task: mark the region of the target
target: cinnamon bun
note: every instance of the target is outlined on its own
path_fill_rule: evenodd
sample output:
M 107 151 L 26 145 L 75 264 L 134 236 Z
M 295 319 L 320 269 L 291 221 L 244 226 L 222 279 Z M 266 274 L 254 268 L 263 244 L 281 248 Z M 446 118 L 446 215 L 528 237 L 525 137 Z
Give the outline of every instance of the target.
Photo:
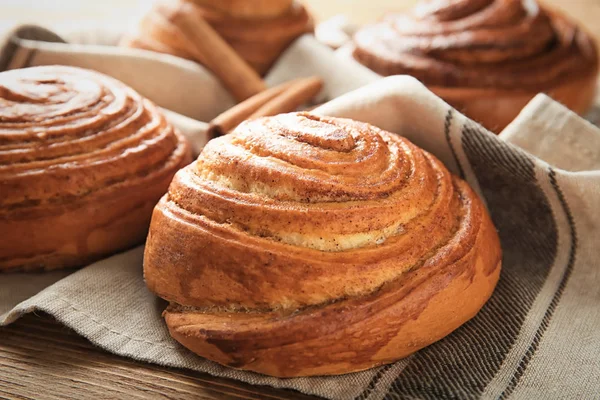
M 162 0 L 142 19 L 138 34 L 124 39 L 123 44 L 127 46 L 162 52 L 198 61 L 197 56 L 191 52 L 185 42 L 190 39 L 178 32 L 177 26 L 170 23 L 170 10 L 177 8 L 178 4 L 186 3 L 192 7 L 185 8 L 197 19 L 205 19 L 235 51 L 260 74 L 265 74 L 279 56 L 293 40 L 305 33 L 313 31 L 313 20 L 302 4 L 291 0 L 263 0 L 250 2 L 245 0 Z
M 501 254 L 498 235 L 483 204 L 467 183 L 449 173 L 439 160 L 401 137 L 353 120 L 321 117 L 306 113 L 292 113 L 246 121 L 230 134 L 210 141 L 196 161 L 177 173 L 167 193 L 154 210 L 144 258 L 144 272 L 147 285 L 154 292 L 171 303 L 163 315 L 172 336 L 195 353 L 225 365 L 281 377 L 339 374 L 366 369 L 400 359 L 447 335 L 475 315 L 491 295 L 500 274 Z
M 379 23 L 363 28 L 354 37 L 354 58 L 381 75 L 407 74 L 418 78 L 434 92 L 470 117 L 497 132 L 504 128 L 537 93 L 545 92 L 578 113 L 585 113 L 593 102 L 598 68 L 597 50 L 593 38 L 563 15 L 540 6 L 533 0 L 435 0 L 420 2 L 410 13 L 387 16 Z
M 0 269 L 48 269 L 79 266 L 142 242 L 147 232 L 153 207 L 166 190 L 175 172 L 191 160 L 187 142 L 168 122 L 156 106 L 122 83 L 99 73 L 72 67 L 45 66 L 9 71 L 0 73 L 0 235 Z

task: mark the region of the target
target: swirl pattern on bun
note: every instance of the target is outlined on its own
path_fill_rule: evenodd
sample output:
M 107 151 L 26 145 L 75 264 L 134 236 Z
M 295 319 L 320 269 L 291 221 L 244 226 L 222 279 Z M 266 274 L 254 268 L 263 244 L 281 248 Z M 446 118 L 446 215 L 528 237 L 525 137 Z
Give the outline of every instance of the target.
M 152 208 L 167 188 L 175 172 L 189 161 L 190 156 L 187 144 L 181 135 L 168 123 L 156 106 L 122 83 L 96 72 L 70 67 L 48 66 L 9 71 L 0 74 L 0 201 L 0 268 L 48 269 L 80 265 L 142 242 L 147 231 Z
M 367 124 L 343 119 L 321 117 L 306 113 L 291 113 L 244 122 L 232 134 L 210 141 L 196 161 L 177 173 L 169 190 L 154 210 L 144 261 L 145 280 L 151 290 L 172 303 L 164 315 L 172 335 L 194 352 L 223 364 L 277 376 L 294 376 L 346 373 L 397 360 L 445 336 L 474 315 L 491 295 L 499 274 L 501 254 L 497 234 L 483 204 L 465 182 L 450 174 L 440 161 L 407 140 Z M 440 317 L 451 310 L 450 316 Z
M 595 78 L 598 70 L 597 51 L 592 38 L 564 16 L 541 7 L 533 0 L 436 0 L 419 3 L 410 13 L 388 15 L 381 22 L 361 29 L 354 37 L 355 48 L 353 55 L 361 63 L 382 75 L 408 74 L 414 76 L 452 104 L 464 109 L 475 108 L 473 112 L 487 127 L 499 129 L 507 124 L 534 95 L 540 92 L 548 93 L 577 112 L 585 112 L 591 104 Z M 511 96 L 514 106 L 486 107 L 481 111 L 470 103 L 482 98 L 485 104 L 487 98 Z M 506 115 L 498 115 L 507 107 Z M 490 126 L 488 120 L 500 126 Z
M 122 44 L 131 47 L 137 47 L 171 54 L 181 57 L 198 61 L 198 54 L 192 52 L 185 42 L 191 39 L 177 31 L 177 26 L 171 22 L 172 10 L 184 5 L 190 6 L 185 8 L 195 20 L 203 19 L 251 66 L 260 74 L 265 74 L 279 56 L 290 44 L 293 40 L 305 33 L 314 31 L 313 19 L 301 3 L 289 0 L 263 0 L 257 1 L 235 0 L 162 0 L 142 19 L 139 32 L 135 37 L 125 37 Z

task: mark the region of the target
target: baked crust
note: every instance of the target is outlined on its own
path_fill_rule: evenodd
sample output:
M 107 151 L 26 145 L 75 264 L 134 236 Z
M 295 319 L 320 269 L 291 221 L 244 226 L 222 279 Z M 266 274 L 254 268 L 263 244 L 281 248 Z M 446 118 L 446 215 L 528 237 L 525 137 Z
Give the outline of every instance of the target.
M 148 288 L 171 303 L 164 315 L 172 336 L 195 353 L 228 366 L 284 377 L 348 373 L 395 361 L 445 336 L 476 314 L 492 293 L 499 276 L 501 253 L 498 236 L 482 202 L 463 180 L 451 175 L 438 159 L 403 138 L 363 123 L 344 119 L 320 117 L 305 113 L 293 113 L 247 121 L 230 134 L 209 142 L 196 162 L 178 172 L 169 190 L 154 210 L 144 258 L 144 273 Z
M 226 15 L 240 19 L 265 19 L 278 17 L 287 13 L 293 5 L 294 0 L 255 0 L 251 1 L 245 0 L 187 0 L 200 6 Z
M 532 2 L 512 0 L 454 0 L 421 3 L 410 13 L 389 15 L 379 23 L 366 27 L 354 36 L 355 47 L 353 55 L 359 61 L 381 75 L 409 74 L 420 80 L 434 92 L 467 115 L 495 132 L 499 132 L 514 119 L 524 106 L 538 93 L 544 92 L 580 114 L 586 112 L 593 103 L 598 67 L 597 48 L 591 36 L 559 12 L 549 10 Z
M 186 43 L 188 39 L 179 29 L 172 17 L 173 10 L 190 13 L 192 18 L 206 20 L 233 49 L 260 74 L 264 75 L 280 55 L 297 37 L 314 30 L 314 22 L 302 3 L 289 1 L 262 0 L 258 2 L 251 2 L 239 0 L 194 0 L 161 0 L 142 18 L 138 35 L 125 37 L 121 45 L 166 53 L 193 60 L 204 62 L 198 58 L 199 54 L 192 54 Z
M 147 232 L 153 207 L 166 191 L 174 173 L 192 159 L 186 141 L 165 119 L 156 106 L 122 83 L 96 72 L 72 67 L 46 66 L 16 70 L 0 73 L 0 211 L 0 269 L 50 269 L 79 266 L 142 242 Z

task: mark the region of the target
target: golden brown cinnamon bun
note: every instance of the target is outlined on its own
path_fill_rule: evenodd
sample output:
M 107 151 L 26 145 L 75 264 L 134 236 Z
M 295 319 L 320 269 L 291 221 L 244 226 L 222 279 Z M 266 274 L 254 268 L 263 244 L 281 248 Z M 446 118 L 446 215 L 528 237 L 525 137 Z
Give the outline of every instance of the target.
M 144 272 L 148 288 L 171 303 L 164 315 L 172 336 L 197 354 L 228 366 L 284 377 L 348 373 L 395 361 L 441 338 L 472 318 L 489 298 L 499 277 L 501 257 L 498 235 L 482 202 L 465 182 L 449 173 L 439 160 L 407 140 L 364 123 L 344 119 L 320 117 L 305 113 L 291 113 L 244 122 L 232 134 L 210 141 L 195 163 L 178 172 L 169 190 L 154 210 L 145 253 Z
M 492 130 L 501 131 L 537 93 L 545 92 L 580 114 L 588 110 L 593 101 L 598 65 L 597 51 L 593 39 L 585 32 L 559 13 L 548 11 L 532 0 L 435 0 L 422 2 L 409 13 L 388 16 L 379 23 L 360 30 L 354 37 L 355 49 L 353 54 L 358 61 L 382 75 L 407 74 L 418 78 L 434 92 L 454 106 Z
M 301 3 L 288 0 L 262 0 L 258 1 L 236 0 L 162 0 L 141 20 L 139 36 L 125 38 L 123 44 L 130 47 L 137 47 L 171 54 L 190 59 L 197 59 L 185 44 L 186 38 L 177 32 L 177 26 L 169 26 L 171 10 L 176 9 L 178 4 L 187 3 L 193 6 L 185 8 L 196 18 L 206 20 L 240 56 L 261 74 L 265 73 L 293 40 L 303 34 L 313 30 L 313 20 Z
M 166 190 L 175 172 L 191 160 L 188 145 L 153 104 L 122 83 L 96 72 L 70 67 L 47 66 L 0 72 L 0 269 L 49 269 L 78 266 L 142 242 L 147 232 L 153 207 Z

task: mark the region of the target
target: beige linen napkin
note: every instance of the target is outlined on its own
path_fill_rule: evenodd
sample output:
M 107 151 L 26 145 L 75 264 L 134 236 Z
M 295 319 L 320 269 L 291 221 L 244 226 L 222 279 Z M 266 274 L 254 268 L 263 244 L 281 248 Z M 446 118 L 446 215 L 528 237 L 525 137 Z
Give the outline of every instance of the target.
M 107 351 L 147 362 L 196 370 L 251 383 L 291 389 L 333 399 L 430 398 L 592 398 L 600 392 L 600 337 L 597 333 L 600 327 L 600 273 L 594 262 L 600 229 L 600 214 L 595 210 L 600 202 L 600 173 L 597 162 L 600 149 L 584 145 L 598 142 L 600 131 L 541 94 L 499 138 L 457 112 L 413 79 L 404 77 L 377 79 L 359 68 L 339 62 L 337 56 L 305 37 L 292 46 L 269 75 L 274 81 L 308 73 L 326 76 L 327 96 L 372 83 L 321 106 L 316 112 L 366 121 L 403 135 L 437 156 L 453 171 L 463 176 L 484 197 L 501 237 L 504 254 L 502 277 L 494 294 L 482 311 L 472 320 L 446 338 L 398 363 L 345 376 L 281 379 L 226 368 L 191 354 L 170 338 L 159 314 L 166 304 L 147 291 L 142 280 L 142 248 L 137 248 L 101 261 L 64 277 L 66 272 L 47 274 L 0 274 L 0 325 L 10 323 L 32 310 L 45 311 Z M 197 109 L 188 105 L 190 112 L 208 115 L 217 108 L 200 98 Z M 29 62 L 41 62 L 46 56 L 46 44 L 35 41 L 36 53 Z M 199 139 L 204 125 L 185 119 L 192 138 Z M 551 150 L 539 145 L 541 126 L 545 136 L 561 144 Z M 147 60 L 166 61 L 163 57 L 146 53 Z M 129 54 L 117 70 L 136 60 Z M 153 75 L 135 78 L 152 85 Z M 67 51 L 67 61 L 84 62 Z M 61 62 L 58 50 L 54 49 L 52 62 Z M 195 90 L 194 86 L 186 85 L 175 90 Z M 62 46 L 61 52 L 72 49 L 67 44 L 54 44 Z M 169 108 L 181 111 L 175 101 Z M 95 52 L 112 52 L 106 47 Z M 585 146 L 589 151 L 581 152 L 578 147 Z M 112 64 L 103 64 L 107 68 L 117 68 Z

